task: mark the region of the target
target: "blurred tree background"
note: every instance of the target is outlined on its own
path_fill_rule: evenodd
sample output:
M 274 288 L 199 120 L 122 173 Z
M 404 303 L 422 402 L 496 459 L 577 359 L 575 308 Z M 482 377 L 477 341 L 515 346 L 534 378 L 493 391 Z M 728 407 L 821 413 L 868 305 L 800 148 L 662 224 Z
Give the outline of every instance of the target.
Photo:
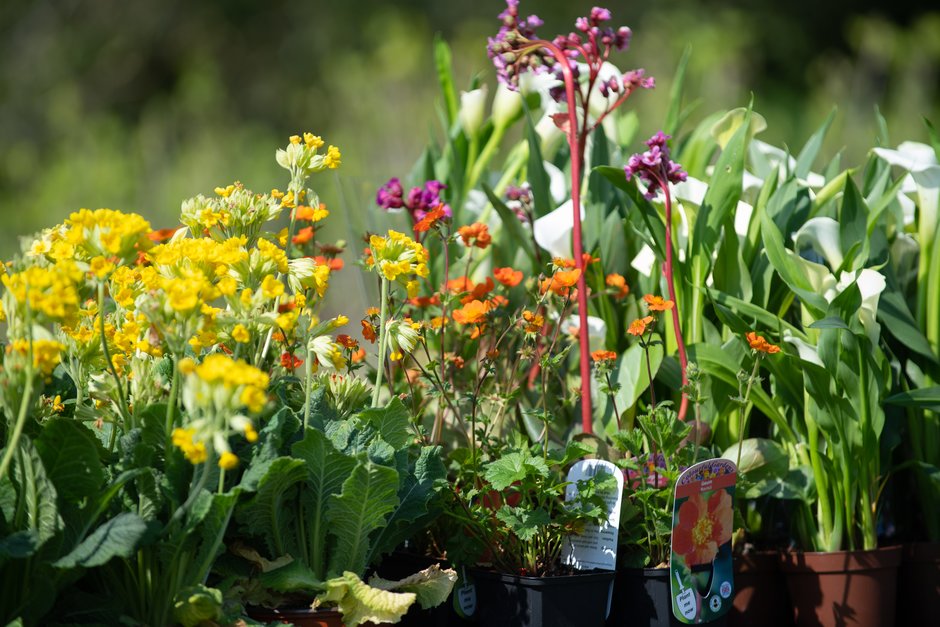
M 407 173 L 430 133 L 439 133 L 437 92 L 431 51 L 435 32 L 452 45 L 457 76 L 465 88 L 475 74 L 492 85 L 494 76 L 485 53 L 486 37 L 496 32 L 503 1 L 379 0 L 328 1 L 240 0 L 201 2 L 177 0 L 5 0 L 0 3 L 0 251 L 7 258 L 17 248 L 17 237 L 58 222 L 80 207 L 108 207 L 142 213 L 157 227 L 173 225 L 182 199 L 238 179 L 259 192 L 286 185 L 286 174 L 274 163 L 274 152 L 291 134 L 311 130 L 342 149 L 343 168 L 313 181 L 333 211 L 336 237 L 354 238 L 349 215 L 368 220 L 375 188 L 389 177 Z M 826 149 L 829 155 L 844 148 L 846 164 L 858 163 L 878 135 L 875 106 L 887 119 L 891 143 L 925 138 L 923 116 L 940 123 L 940 13 L 912 0 L 795 0 L 771 3 L 755 0 L 662 0 L 655 2 L 613 2 L 614 25 L 629 24 L 634 32 L 632 49 L 612 60 L 622 69 L 643 67 L 657 78 L 658 90 L 638 94 L 630 101 L 641 117 L 641 138 L 660 127 L 673 72 L 685 45 L 692 44 L 686 101 L 701 100 L 691 122 L 719 109 L 746 105 L 751 93 L 770 126 L 761 139 L 798 149 L 834 105 L 840 110 Z M 570 31 L 575 17 L 587 12 L 590 4 L 561 0 L 523 0 L 522 13 L 536 12 L 545 20 L 544 35 Z

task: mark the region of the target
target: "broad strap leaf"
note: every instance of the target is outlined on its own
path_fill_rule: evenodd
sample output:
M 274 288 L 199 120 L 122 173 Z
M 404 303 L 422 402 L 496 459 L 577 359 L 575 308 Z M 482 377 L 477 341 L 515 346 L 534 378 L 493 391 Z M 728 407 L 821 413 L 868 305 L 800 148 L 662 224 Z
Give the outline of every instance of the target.
M 76 501 L 97 494 L 105 480 L 104 472 L 99 456 L 97 439 L 87 428 L 77 421 L 59 418 L 49 421 L 44 427 L 35 444 L 49 477 L 55 485 L 60 496 L 66 501 Z
M 399 485 L 399 475 L 394 469 L 369 462 L 360 461 L 344 482 L 340 494 L 330 496 L 326 513 L 326 519 L 330 526 L 329 532 L 336 539 L 336 546 L 329 563 L 329 572 L 336 573 L 349 570 L 359 573 L 363 572 L 367 564 L 370 534 L 384 525 L 387 517 L 399 503 L 397 493 Z
M 104 564 L 114 557 L 128 558 L 134 554 L 148 530 L 147 523 L 135 513 L 123 512 L 101 525 L 69 553 L 54 563 L 57 568 L 68 569 L 78 567 L 92 568 Z
M 354 573 L 346 570 L 341 577 L 337 577 L 326 582 L 327 592 L 317 598 L 322 603 L 334 603 L 342 614 L 345 627 L 358 627 L 361 623 L 369 621 L 377 624 L 386 623 L 397 623 L 415 601 L 417 595 L 412 592 L 393 592 L 369 586 Z
M 46 542 L 62 528 L 63 522 L 57 507 L 57 490 L 47 474 L 41 458 L 34 445 L 27 437 L 20 439 L 18 453 L 15 457 L 12 476 L 25 512 L 25 527 L 37 533 L 40 545 Z
M 294 506 L 296 495 L 296 486 L 307 477 L 304 460 L 281 456 L 272 462 L 267 472 L 259 481 L 256 494 L 235 514 L 240 522 L 246 526 L 249 533 L 263 539 L 271 555 L 277 556 L 294 551 L 297 522 L 297 512 Z

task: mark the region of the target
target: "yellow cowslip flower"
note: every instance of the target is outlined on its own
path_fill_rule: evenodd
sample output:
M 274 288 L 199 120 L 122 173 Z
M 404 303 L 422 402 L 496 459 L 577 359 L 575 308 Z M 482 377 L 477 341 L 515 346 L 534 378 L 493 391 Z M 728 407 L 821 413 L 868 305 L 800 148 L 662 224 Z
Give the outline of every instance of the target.
M 343 353 L 343 347 L 337 343 L 329 336 L 318 336 L 310 340 L 308 344 L 308 349 L 315 355 L 317 365 L 323 367 L 329 371 L 339 371 L 346 367 L 346 360 Z
M 202 330 L 187 341 L 197 355 L 203 350 L 212 346 L 217 342 L 217 335 L 214 331 L 208 330 Z
M 182 313 L 187 313 L 196 309 L 201 303 L 199 297 L 202 285 L 198 280 L 188 279 L 169 279 L 165 285 L 164 289 L 167 298 L 167 302 L 174 311 Z
M 82 208 L 79 212 L 72 213 L 64 223 L 62 231 L 54 231 L 53 242 L 61 239 L 73 245 L 80 259 L 90 259 L 97 256 L 110 257 L 114 256 L 124 260 L 134 259 L 138 250 L 145 249 L 150 243 L 146 236 L 152 231 L 150 224 L 141 215 L 106 209 L 99 209 L 92 211 Z
M 263 390 L 257 387 L 251 386 L 247 386 L 242 391 L 239 398 L 241 404 L 248 408 L 252 413 L 257 413 L 261 412 L 267 400 L 267 398 Z
M 288 271 L 288 260 L 285 252 L 274 243 L 264 239 L 260 239 L 257 243 L 257 247 L 262 259 L 270 261 L 274 263 L 278 272 L 285 275 Z
M 330 169 L 337 169 L 341 164 L 341 154 L 338 148 L 332 145 L 330 145 L 326 154 L 323 160 L 323 165 Z
M 229 197 L 235 189 L 235 185 L 228 185 L 225 187 L 218 187 L 214 188 L 214 192 L 221 197 Z
M 263 278 L 261 286 L 262 294 L 268 299 L 274 299 L 282 295 L 285 290 L 284 285 L 277 278 L 272 275 L 268 275 Z
M 298 313 L 295 308 L 294 310 L 290 310 L 278 315 L 275 320 L 275 324 L 284 331 L 288 333 L 293 330 L 297 323 L 298 317 Z
M 140 278 L 140 273 L 136 270 L 128 266 L 119 266 L 112 274 L 110 280 L 110 292 L 112 297 L 117 304 L 126 309 L 133 309 L 134 301 L 138 292 L 137 283 Z
M 325 294 L 329 284 L 330 270 L 328 266 L 318 264 L 308 256 L 289 260 L 288 282 L 294 292 L 301 295 L 305 290 L 312 289 L 322 298 Z
M 407 318 L 403 320 L 392 319 L 387 322 L 385 327 L 387 340 L 389 348 L 389 359 L 393 361 L 398 361 L 402 359 L 404 354 L 412 352 L 415 346 L 420 339 L 420 332 L 421 324 L 412 321 Z
M 239 301 L 243 307 L 248 308 L 252 307 L 253 301 L 253 297 L 254 293 L 250 288 L 246 288 L 241 291 L 239 298 Z
M 249 421 L 244 428 L 244 435 L 246 440 L 250 443 L 256 442 L 258 438 L 258 434 L 253 425 Z
M 216 284 L 216 287 L 222 296 L 233 296 L 237 289 L 237 281 L 232 277 L 227 275 L 220 278 Z
M 220 456 L 218 462 L 219 467 L 224 470 L 232 470 L 238 466 L 239 460 L 237 456 L 229 451 L 225 451 Z
M 407 288 L 409 282 L 413 281 L 414 277 L 426 277 L 428 273 L 428 252 L 422 245 L 404 234 L 390 229 L 386 237 L 374 235 L 370 238 L 371 268 L 375 269 L 389 281 L 396 281 Z
M 324 142 L 320 136 L 316 136 L 309 132 L 305 132 L 303 135 L 304 143 L 308 148 L 317 149 L 323 146 Z
M 60 395 L 56 395 L 52 401 L 51 406 L 52 404 L 52 409 L 54 413 L 61 413 L 65 410 L 65 406 L 62 400 Z
M 171 435 L 172 444 L 181 450 L 188 461 L 195 465 L 205 462 L 208 456 L 207 450 L 204 442 L 195 440 L 196 430 L 193 428 L 175 428 Z
M 82 274 L 73 261 L 65 260 L 46 267 L 32 266 L 14 274 L 5 274 L 0 278 L 17 305 L 28 305 L 34 316 L 45 317 L 54 321 L 62 321 L 69 320 L 77 314 L 79 307 L 79 286 L 83 279 Z
M 232 329 L 231 334 L 232 339 L 239 343 L 247 343 L 250 339 L 250 334 L 248 330 L 243 324 L 238 324 Z
M 97 278 L 102 279 L 106 278 L 115 268 L 115 264 L 111 261 L 101 256 L 97 256 L 92 259 L 89 265 L 90 270 Z
M 55 368 L 61 361 L 61 353 L 66 347 L 62 344 L 54 340 L 38 339 L 32 342 L 33 367 L 46 376 L 50 375 Z M 25 339 L 17 339 L 7 346 L 7 353 L 17 353 L 23 356 L 28 355 L 30 347 L 29 341 Z

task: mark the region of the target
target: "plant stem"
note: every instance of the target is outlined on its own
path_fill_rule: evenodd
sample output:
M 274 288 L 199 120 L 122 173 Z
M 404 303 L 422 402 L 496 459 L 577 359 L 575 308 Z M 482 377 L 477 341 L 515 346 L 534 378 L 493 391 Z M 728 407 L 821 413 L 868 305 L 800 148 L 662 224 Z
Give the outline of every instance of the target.
M 167 438 L 170 437 L 175 419 L 175 414 L 178 398 L 180 379 L 180 375 L 177 363 L 177 357 L 174 353 L 171 359 L 173 372 L 171 380 L 171 384 L 167 408 L 165 430 Z
M 384 367 L 387 335 L 385 327 L 388 310 L 388 280 L 383 276 L 381 279 L 381 305 L 380 316 L 379 339 L 379 350 L 377 366 L 376 382 L 374 387 L 372 399 L 372 407 L 377 407 L 378 405 Z
M 671 230 L 672 212 L 671 196 L 666 180 L 660 179 L 659 184 L 665 196 L 665 231 L 666 259 L 663 269 L 670 300 L 674 303 L 671 313 L 678 351 L 683 388 L 689 383 L 686 372 L 688 363 L 685 346 L 680 326 L 679 315 L 679 305 L 676 295 L 674 282 L 672 246 Z M 688 395 L 683 391 L 678 416 L 679 420 L 684 421 L 688 407 Z
M 738 447 L 736 461 L 736 468 L 740 474 L 740 463 L 744 434 L 745 421 L 747 412 L 747 401 L 754 381 L 757 376 L 761 357 L 759 352 L 755 358 L 754 366 L 748 380 L 748 384 L 740 406 L 740 414 L 738 428 Z
M 114 366 L 107 343 L 105 330 L 104 293 L 104 282 L 99 279 L 97 287 L 98 309 L 102 347 L 108 371 L 110 372 L 115 382 L 120 400 L 119 409 L 122 419 L 127 420 L 129 413 L 127 409 L 128 400 L 124 392 L 123 386 Z
M 305 365 L 305 386 L 304 391 L 305 395 L 304 416 L 303 424 L 305 430 L 309 427 L 310 409 L 310 400 L 312 381 L 312 377 L 313 369 L 312 364 L 313 354 L 308 341 L 307 346 Z

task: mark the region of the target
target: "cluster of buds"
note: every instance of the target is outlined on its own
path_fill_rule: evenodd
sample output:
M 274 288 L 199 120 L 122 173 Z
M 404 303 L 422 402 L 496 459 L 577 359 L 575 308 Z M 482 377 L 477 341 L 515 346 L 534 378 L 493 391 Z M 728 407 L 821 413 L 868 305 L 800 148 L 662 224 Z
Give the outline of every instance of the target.
M 427 181 L 423 187 L 412 187 L 406 198 L 400 179 L 392 178 L 377 191 L 376 202 L 378 206 L 387 211 L 407 210 L 411 216 L 414 222 L 419 222 L 431 211 L 440 207 L 447 218 L 452 217 L 452 209 L 441 199 L 440 192 L 447 187 L 436 180 Z
M 520 221 L 530 223 L 534 221 L 532 212 L 533 202 L 532 194 L 528 181 L 519 186 L 508 185 L 505 192 L 506 204 L 513 211 Z
M 624 169 L 627 180 L 637 175 L 645 182 L 647 189 L 645 196 L 649 199 L 653 199 L 657 194 L 660 187 L 665 186 L 668 182 L 677 183 L 687 180 L 687 174 L 678 163 L 672 162 L 667 142 L 671 137 L 659 131 L 645 142 L 649 149 L 641 154 L 632 155 Z

